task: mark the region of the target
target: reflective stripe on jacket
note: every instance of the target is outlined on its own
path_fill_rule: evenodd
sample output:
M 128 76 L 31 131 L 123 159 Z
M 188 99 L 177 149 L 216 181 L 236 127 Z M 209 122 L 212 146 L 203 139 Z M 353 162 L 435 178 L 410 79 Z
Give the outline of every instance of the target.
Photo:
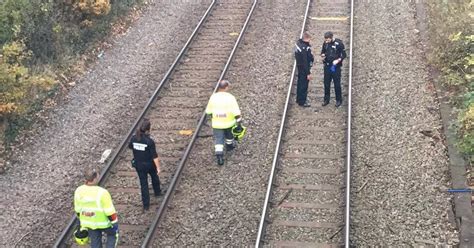
M 108 217 L 116 213 L 110 194 L 107 190 L 99 186 L 86 185 L 82 185 L 76 189 L 74 196 L 74 204 L 75 212 L 79 214 L 79 218 L 81 223 L 81 227 L 93 229 L 102 229 L 109 228 L 112 224 Z
M 219 129 L 226 129 L 234 126 L 236 122 L 235 117 L 241 114 L 239 107 L 235 98 L 232 94 L 225 92 L 217 92 L 212 95 L 207 106 L 206 111 L 207 114 L 212 114 L 212 128 Z

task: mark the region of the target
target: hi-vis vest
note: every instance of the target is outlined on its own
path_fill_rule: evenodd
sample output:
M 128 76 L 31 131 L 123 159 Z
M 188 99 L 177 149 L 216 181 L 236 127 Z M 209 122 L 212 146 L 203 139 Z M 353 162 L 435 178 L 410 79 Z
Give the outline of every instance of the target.
M 236 100 L 234 96 L 229 93 L 225 92 L 218 92 L 213 94 L 210 99 L 206 109 L 206 114 L 212 114 L 212 128 L 219 129 L 226 129 L 231 127 L 235 125 L 236 121 L 235 117 L 241 114 L 239 107 Z
M 102 229 L 109 228 L 112 224 L 108 217 L 116 212 L 114 207 L 112 201 L 111 197 L 108 191 L 101 187 L 97 186 L 82 185 L 76 189 L 74 196 L 74 200 L 75 212 L 79 214 L 79 216 L 81 227 L 92 229 Z

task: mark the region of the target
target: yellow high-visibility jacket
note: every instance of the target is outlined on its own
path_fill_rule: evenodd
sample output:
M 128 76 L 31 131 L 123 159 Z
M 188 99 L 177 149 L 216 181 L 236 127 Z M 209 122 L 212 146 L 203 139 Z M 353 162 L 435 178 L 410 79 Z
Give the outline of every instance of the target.
M 235 98 L 232 94 L 225 92 L 217 92 L 212 95 L 207 106 L 206 110 L 206 114 L 212 114 L 212 128 L 219 129 L 226 129 L 231 127 L 235 125 L 236 121 L 235 117 L 241 115 L 239 107 Z
M 111 197 L 108 191 L 100 186 L 82 185 L 76 189 L 74 196 L 74 204 L 75 212 L 79 214 L 79 218 L 81 227 L 92 229 L 103 229 L 111 227 L 113 223 L 109 220 L 108 216 L 110 216 L 116 213 Z

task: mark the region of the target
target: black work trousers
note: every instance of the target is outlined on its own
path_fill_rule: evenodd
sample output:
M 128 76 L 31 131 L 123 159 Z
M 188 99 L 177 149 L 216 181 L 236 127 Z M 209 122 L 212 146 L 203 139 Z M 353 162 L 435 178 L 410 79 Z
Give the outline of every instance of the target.
M 117 246 L 118 242 L 119 233 L 112 230 L 112 228 L 108 228 L 104 229 L 95 229 L 97 230 L 90 229 L 88 230 L 89 234 L 90 242 L 90 247 L 93 248 L 102 248 L 102 236 L 104 232 L 107 236 L 106 244 L 106 248 L 114 248 Z
M 309 81 L 307 77 L 308 77 L 308 74 L 306 73 L 301 73 L 299 70 L 298 74 L 297 85 L 297 90 L 296 101 L 298 105 L 303 105 L 305 104 L 307 100 L 308 88 Z
M 330 68 L 332 67 L 329 65 L 324 65 L 324 101 L 327 102 L 330 100 L 331 81 L 334 81 L 334 87 L 336 99 L 336 101 L 342 101 L 341 82 L 341 66 L 337 66 L 335 72 L 331 72 Z
M 150 175 L 155 196 L 159 196 L 161 194 L 160 183 L 159 177 L 158 177 L 156 168 L 153 162 L 151 163 L 141 163 L 137 164 L 136 171 L 137 171 L 140 183 L 142 200 L 144 208 L 148 208 L 150 205 L 150 200 L 148 182 L 148 174 Z

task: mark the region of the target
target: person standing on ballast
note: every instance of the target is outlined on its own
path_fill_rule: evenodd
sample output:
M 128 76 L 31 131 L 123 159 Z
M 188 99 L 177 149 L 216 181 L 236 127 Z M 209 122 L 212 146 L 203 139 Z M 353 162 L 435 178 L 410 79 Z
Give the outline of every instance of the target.
M 311 37 L 309 33 L 304 32 L 302 38 L 296 42 L 294 52 L 298 71 L 297 88 L 297 92 L 296 101 L 299 106 L 304 107 L 311 107 L 307 100 L 308 88 L 309 82 L 312 78 L 311 75 L 311 68 L 314 61 L 314 57 L 312 54 L 310 42 Z
M 141 189 L 141 193 L 144 211 L 148 210 L 150 205 L 150 201 L 148 183 L 148 175 L 150 175 L 155 196 L 157 197 L 161 195 L 160 181 L 158 176 L 160 172 L 160 164 L 154 140 L 150 136 L 151 122 L 145 118 L 130 141 L 129 147 L 133 152 L 133 157 L 132 166 L 134 166 L 137 172 L 139 178 Z
M 334 81 L 334 86 L 336 98 L 336 107 L 340 107 L 342 103 L 341 76 L 342 61 L 347 57 L 344 45 L 342 40 L 333 37 L 333 32 L 326 32 L 324 35 L 324 42 L 322 46 L 321 55 L 323 61 L 324 67 L 324 101 L 322 107 L 328 105 L 330 101 L 330 95 L 331 81 Z

